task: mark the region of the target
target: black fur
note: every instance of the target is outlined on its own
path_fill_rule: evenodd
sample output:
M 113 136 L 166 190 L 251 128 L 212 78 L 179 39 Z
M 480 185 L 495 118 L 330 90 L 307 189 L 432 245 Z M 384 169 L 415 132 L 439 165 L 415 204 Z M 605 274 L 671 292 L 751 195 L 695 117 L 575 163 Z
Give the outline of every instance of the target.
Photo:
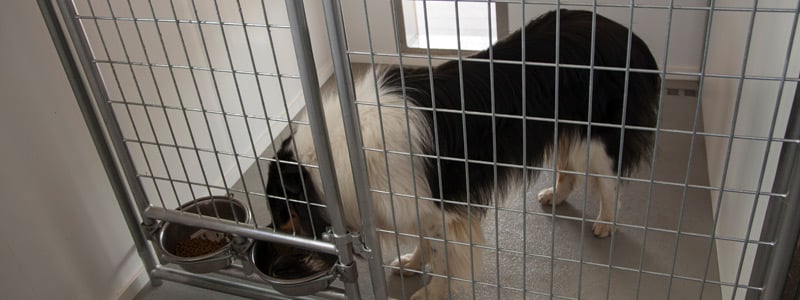
M 468 112 L 491 113 L 553 119 L 556 107 L 556 90 L 558 90 L 558 119 L 563 120 L 588 121 L 589 91 L 593 91 L 591 118 L 592 123 L 622 124 L 625 92 L 625 71 L 594 70 L 593 87 L 589 87 L 589 69 L 560 66 L 556 85 L 555 66 L 528 66 L 523 69 L 521 65 L 501 62 L 450 61 L 429 72 L 428 68 L 390 69 L 382 88 L 402 93 L 404 85 L 407 98 L 419 107 L 456 110 L 460 112 L 436 112 L 434 133 L 434 114 L 426 110 L 432 136 L 437 135 L 439 156 L 463 159 L 467 150 L 469 160 L 483 161 L 466 165 L 463 161 L 441 160 L 437 163 L 431 160 L 426 174 L 434 197 L 459 202 L 466 202 L 466 196 L 492 187 L 495 177 L 492 163 L 495 155 L 497 163 L 540 165 L 543 155 L 554 146 L 554 122 L 530 120 L 523 126 L 522 118 L 498 117 L 493 122 L 491 116 L 479 116 Z M 560 10 L 560 32 L 556 34 L 556 11 L 551 12 L 529 23 L 525 28 L 524 41 L 525 45 L 524 62 L 556 63 L 556 36 L 560 37 L 559 63 L 590 66 L 592 19 L 592 12 Z M 652 148 L 652 131 L 625 129 L 622 156 L 619 156 L 620 128 L 592 124 L 591 139 L 601 141 L 615 165 L 620 162 L 622 174 L 627 174 L 636 168 L 637 164 L 648 156 Z M 630 71 L 628 78 L 626 126 L 655 127 L 660 77 L 656 74 Z M 596 25 L 595 66 L 625 68 L 629 29 L 597 14 Z M 492 59 L 504 61 L 522 62 L 522 33 L 518 31 L 491 47 Z M 635 35 L 631 35 L 630 68 L 656 70 L 657 65 L 646 44 Z M 558 122 L 558 139 L 574 137 L 586 139 L 587 126 Z M 520 168 L 498 167 L 498 182 L 501 187 L 512 172 L 522 172 Z M 462 211 L 466 206 L 445 202 L 444 209 Z M 472 197 L 469 202 L 486 205 L 491 199 Z M 490 53 L 488 49 L 470 57 L 489 59 Z M 436 155 L 436 144 L 432 141 L 425 154 Z M 497 153 L 493 153 L 493 135 L 496 139 Z
M 529 120 L 523 123 L 522 117 L 554 119 L 557 102 L 559 120 L 588 121 L 591 89 L 591 139 L 601 142 L 615 166 L 619 165 L 622 175 L 629 174 L 652 151 L 652 131 L 625 128 L 621 156 L 619 156 L 620 129 L 601 124 L 622 124 L 626 75 L 624 71 L 595 70 L 591 88 L 589 84 L 591 46 L 592 12 L 560 10 L 560 31 L 556 33 L 556 12 L 551 12 L 531 22 L 524 28 L 525 62 L 542 63 L 556 63 L 556 36 L 560 38 L 559 63 L 584 67 L 560 66 L 557 78 L 555 66 L 522 66 L 522 32 L 518 31 L 484 51 L 474 54 L 471 58 L 498 60 L 490 64 L 486 61 L 451 61 L 434 68 L 391 68 L 384 74 L 381 89 L 400 94 L 405 92 L 405 97 L 423 110 L 435 141 L 429 141 L 424 154 L 442 156 L 442 160 L 429 159 L 425 172 L 433 197 L 447 200 L 443 206 L 448 211 L 464 212 L 468 194 L 470 203 L 488 205 L 492 199 L 477 196 L 476 192 L 491 190 L 495 182 L 495 170 L 492 163 L 537 166 L 558 139 L 586 139 L 587 126 L 558 122 L 558 135 L 554 137 L 554 122 L 550 120 Z M 318 237 L 327 222 L 323 211 L 315 206 L 310 209 L 303 203 L 320 201 L 306 170 L 293 163 L 274 163 L 270 166 L 267 190 L 275 224 L 288 223 L 291 209 L 299 215 L 306 233 L 316 232 Z M 628 76 L 625 126 L 655 127 L 660 79 L 659 74 L 631 71 Z M 594 66 L 625 68 L 629 33 L 626 27 L 597 14 Z M 657 65 L 645 42 L 632 34 L 630 54 L 630 69 L 657 70 Z M 502 187 L 512 175 L 521 176 L 523 168 L 498 166 L 497 183 Z M 281 161 L 295 162 L 289 139 L 285 141 L 277 157 Z M 469 164 L 446 158 L 465 159 L 465 149 L 468 153 Z M 492 112 L 503 116 L 493 117 L 473 114 Z M 280 197 L 300 200 L 300 202 L 288 202 Z M 431 110 L 434 106 L 437 110 L 434 116 Z M 283 176 L 279 181 L 278 168 Z M 315 220 L 313 227 L 307 220 Z
M 266 189 L 274 227 L 292 222 L 294 218 L 298 219 L 296 226 L 291 229 L 291 233 L 294 233 L 320 237 L 330 223 L 324 209 L 318 205 L 309 205 L 318 202 L 320 198 L 307 170 L 298 164 L 292 150 L 292 139 L 290 138 L 283 142 L 281 147 L 276 156 L 277 162 L 270 164 Z

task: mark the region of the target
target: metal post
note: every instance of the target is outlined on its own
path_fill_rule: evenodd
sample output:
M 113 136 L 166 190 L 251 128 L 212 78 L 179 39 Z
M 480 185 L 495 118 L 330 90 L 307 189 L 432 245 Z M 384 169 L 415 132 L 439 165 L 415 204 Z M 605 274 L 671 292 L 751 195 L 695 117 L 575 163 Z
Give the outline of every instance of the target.
M 314 61 L 303 1 L 299 0 L 285 0 L 295 53 L 297 60 L 301 83 L 306 102 L 306 107 L 319 166 L 319 170 L 323 188 L 325 201 L 331 220 L 334 236 L 334 242 L 337 246 L 340 263 L 348 268 L 352 274 L 342 275 L 347 296 L 352 299 L 360 299 L 356 276 L 355 261 L 353 257 L 352 241 L 343 220 L 344 220 L 334 165 L 329 145 L 330 145 L 320 92 L 320 88 Z
M 132 161 L 126 147 L 122 142 L 122 134 L 108 102 L 108 96 L 99 84 L 103 82 L 100 78 L 98 70 L 91 65 L 92 58 L 85 37 L 77 27 L 75 11 L 70 1 L 63 1 L 58 4 L 64 24 L 74 46 L 75 55 L 79 58 L 82 70 L 78 67 L 78 63 L 71 53 L 71 48 L 52 1 L 47 0 L 39 0 L 38 3 L 48 29 L 87 126 L 116 198 L 121 209 L 139 255 L 149 273 L 159 265 L 154 253 L 147 244 L 147 235 L 138 225 L 137 205 L 140 213 L 149 205 L 142 188 L 135 175 Z M 111 147 L 105 137 L 103 128 L 91 102 L 92 96 L 96 99 L 99 110 L 105 122 L 105 127 L 122 168 L 118 167 Z M 121 171 L 124 171 L 133 199 L 127 192 Z M 152 226 L 156 221 L 144 217 L 143 224 Z M 82 72 L 86 76 L 91 92 L 81 79 Z M 157 285 L 161 282 L 151 280 L 152 284 Z
M 753 270 L 753 277 L 750 282 L 750 286 L 759 286 L 763 278 L 763 293 L 761 299 L 780 299 L 782 295 L 800 228 L 800 148 L 797 143 L 784 143 L 781 150 L 778 167 L 772 189 L 774 193 L 786 193 L 786 198 L 771 197 L 765 216 L 765 222 L 760 240 L 776 242 L 771 249 L 764 247 L 760 247 L 757 252 Z M 800 140 L 800 93 L 796 92 L 785 134 L 785 139 L 794 140 Z M 747 299 L 758 298 L 754 291 L 747 295 Z
M 373 216 L 374 216 L 371 196 L 369 191 L 370 183 L 363 149 L 361 133 L 352 81 L 352 75 L 350 71 L 346 49 L 344 26 L 339 1 L 335 0 L 324 0 L 323 4 L 329 41 L 333 62 L 334 71 L 343 119 L 356 193 L 362 224 L 362 233 L 367 249 L 364 249 L 368 260 L 374 295 L 376 299 L 385 299 L 387 295 L 380 243 Z

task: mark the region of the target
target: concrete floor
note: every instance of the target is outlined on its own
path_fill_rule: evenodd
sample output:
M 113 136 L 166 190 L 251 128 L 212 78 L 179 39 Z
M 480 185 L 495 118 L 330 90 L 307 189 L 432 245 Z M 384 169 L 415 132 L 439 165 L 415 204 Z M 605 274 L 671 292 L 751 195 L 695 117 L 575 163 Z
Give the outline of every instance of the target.
M 497 211 L 490 211 L 484 225 L 487 246 L 503 250 L 485 252 L 483 270 L 474 288 L 477 299 L 521 299 L 524 287 L 528 299 L 549 299 L 549 295 L 586 299 L 717 299 L 721 298 L 719 285 L 706 284 L 701 293 L 701 280 L 706 269 L 707 280 L 718 280 L 716 250 L 712 248 L 707 264 L 706 255 L 712 245 L 709 238 L 695 236 L 710 234 L 713 221 L 709 194 L 706 190 L 654 184 L 648 213 L 649 183 L 628 182 L 623 186 L 618 218 L 619 227 L 613 238 L 597 239 L 591 233 L 592 220 L 597 216 L 597 199 L 589 195 L 584 216 L 588 222 L 552 217 L 551 207 L 540 206 L 535 196 L 541 189 L 552 186 L 552 175 L 543 173 L 526 197 L 507 199 L 504 207 L 516 210 L 527 209 L 527 218 L 520 212 Z M 661 132 L 655 162 L 655 180 L 682 184 L 687 176 L 689 185 L 708 186 L 704 143 L 701 138 L 695 139 L 693 158 L 689 164 L 691 135 Z M 679 95 L 666 96 L 664 100 L 662 128 L 669 129 L 692 130 L 696 100 L 682 95 L 683 90 L 692 89 L 689 82 L 668 82 L 666 87 L 677 89 Z M 566 202 L 555 208 L 555 215 L 582 218 L 586 195 L 582 179 Z M 404 299 L 422 285 L 419 276 L 405 278 L 387 273 L 392 298 Z M 645 166 L 631 177 L 649 179 L 651 166 Z M 394 248 L 383 249 L 386 262 L 396 258 L 398 254 Z M 684 206 L 679 236 L 662 230 L 678 231 L 682 201 Z M 645 243 L 643 228 L 646 218 L 648 229 Z M 361 278 L 362 286 L 369 286 L 369 278 Z M 526 257 L 509 251 L 528 253 Z M 405 247 L 400 252 L 408 252 L 413 248 Z M 679 277 L 671 280 L 669 274 Z M 467 299 L 473 295 L 461 295 Z
M 541 207 L 535 197 L 538 190 L 552 185 L 552 175 L 543 173 L 527 196 L 507 199 L 502 207 L 517 210 L 525 208 L 528 214 L 505 211 L 489 211 L 484 228 L 488 247 L 502 250 L 485 252 L 481 275 L 474 287 L 475 299 L 521 299 L 524 288 L 528 299 L 545 299 L 550 295 L 586 299 L 717 299 L 721 298 L 719 285 L 706 284 L 701 290 L 700 279 L 718 280 L 717 252 L 712 247 L 708 261 L 706 255 L 713 244 L 708 238 L 700 236 L 710 234 L 713 220 L 709 193 L 704 190 L 659 184 L 654 184 L 651 192 L 647 183 L 629 182 L 623 187 L 618 218 L 619 227 L 613 238 L 597 239 L 591 235 L 591 222 L 597 215 L 597 201 L 592 195 L 585 197 L 583 180 L 579 180 L 572 195 L 552 212 L 550 207 Z M 688 172 L 688 184 L 708 186 L 704 143 L 700 137 L 694 140 L 693 159 L 689 162 L 691 135 L 661 132 L 655 162 L 655 180 L 683 184 Z M 664 96 L 662 128 L 691 130 L 696 102 L 693 97 L 684 96 L 684 89 L 692 90 L 691 82 L 667 82 L 666 88 L 676 90 L 678 95 Z M 166 283 L 162 287 L 145 289 L 136 299 L 211 299 L 198 296 L 198 288 Z M 386 272 L 392 298 L 405 299 L 422 285 L 420 276 L 402 277 Z M 371 287 L 366 261 L 359 261 L 361 294 L 369 298 Z M 251 167 L 243 178 L 251 191 L 259 191 L 260 180 L 257 168 Z M 254 212 L 261 225 L 267 225 L 269 218 L 266 208 L 256 206 Z M 644 166 L 632 177 L 648 179 L 650 175 L 651 166 Z M 394 247 L 383 249 L 385 261 L 390 261 L 398 255 Z M 585 222 L 558 217 L 563 216 L 582 218 L 586 198 Z M 214 299 L 241 299 L 215 294 Z M 262 203 L 263 199 L 250 198 L 254 204 Z M 400 248 L 402 252 L 411 251 L 411 245 Z M 244 195 L 237 195 L 237 199 L 245 199 Z M 459 295 L 465 299 L 474 295 Z M 682 233 L 663 232 L 678 230 Z M 643 231 L 645 225 L 652 230 Z

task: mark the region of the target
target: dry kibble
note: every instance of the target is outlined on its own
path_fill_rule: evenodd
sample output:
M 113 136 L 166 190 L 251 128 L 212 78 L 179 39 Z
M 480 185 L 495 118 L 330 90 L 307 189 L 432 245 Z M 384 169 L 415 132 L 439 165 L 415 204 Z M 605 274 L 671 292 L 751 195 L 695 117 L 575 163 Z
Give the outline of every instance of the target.
M 196 257 L 212 253 L 224 247 L 230 240 L 225 238 L 214 241 L 215 240 L 210 240 L 203 236 L 198 237 L 188 238 L 177 242 L 175 255 L 183 257 Z

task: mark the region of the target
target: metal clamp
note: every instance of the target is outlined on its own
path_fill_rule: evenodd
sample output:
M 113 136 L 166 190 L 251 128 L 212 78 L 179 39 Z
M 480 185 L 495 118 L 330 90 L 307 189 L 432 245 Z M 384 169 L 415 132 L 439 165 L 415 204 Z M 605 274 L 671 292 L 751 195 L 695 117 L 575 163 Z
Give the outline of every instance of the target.
M 234 236 L 232 243 L 231 250 L 232 254 L 237 257 L 241 256 L 243 257 L 246 253 L 247 251 L 250 247 L 251 243 L 247 238 L 240 236 Z
M 373 257 L 374 252 L 362 241 L 363 237 L 360 233 L 354 232 L 340 238 L 339 240 L 343 243 L 350 243 L 352 249 L 354 253 L 362 257 L 368 259 Z M 335 236 L 333 232 L 331 227 L 327 227 L 325 232 L 322 233 L 321 240 L 328 242 L 335 243 Z M 339 243 L 337 246 L 341 246 Z
M 335 265 L 336 272 L 340 277 L 343 282 L 356 282 L 358 277 L 358 273 L 354 263 L 349 265 L 344 265 L 338 262 L 336 266 Z
M 375 252 L 367 246 L 362 239 L 365 237 L 358 233 L 351 233 L 352 241 L 352 245 L 354 253 L 368 260 L 373 258 Z
M 152 240 L 156 240 L 158 232 L 161 227 L 162 223 L 158 222 L 156 222 L 152 219 L 146 219 L 144 220 L 149 220 L 153 221 L 149 223 L 145 221 L 145 222 L 140 223 L 140 227 L 147 236 L 148 239 Z

